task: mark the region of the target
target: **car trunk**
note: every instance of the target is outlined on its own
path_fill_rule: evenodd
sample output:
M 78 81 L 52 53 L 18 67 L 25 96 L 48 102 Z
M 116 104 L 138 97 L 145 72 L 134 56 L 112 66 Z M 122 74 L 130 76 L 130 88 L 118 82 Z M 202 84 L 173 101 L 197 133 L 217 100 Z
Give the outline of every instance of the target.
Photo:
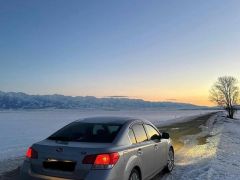
M 104 152 L 104 150 L 112 144 L 85 143 L 75 142 L 68 142 L 49 140 L 45 140 L 41 142 L 34 145 L 33 147 L 38 153 L 38 159 L 31 159 L 31 170 L 35 173 L 50 176 L 60 177 L 65 178 L 80 179 L 84 179 L 88 173 L 91 169 L 92 165 L 88 164 L 82 164 L 82 161 L 86 155 L 92 154 L 96 154 Z

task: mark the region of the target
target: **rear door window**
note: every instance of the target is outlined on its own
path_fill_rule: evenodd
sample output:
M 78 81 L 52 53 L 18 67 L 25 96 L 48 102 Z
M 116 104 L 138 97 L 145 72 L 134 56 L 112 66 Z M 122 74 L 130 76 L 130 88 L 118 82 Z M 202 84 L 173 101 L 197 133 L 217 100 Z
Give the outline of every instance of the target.
M 148 140 L 147 135 L 142 124 L 135 124 L 132 128 L 136 138 L 137 143 L 140 143 Z
M 134 133 L 132 129 L 129 129 L 129 135 L 130 141 L 133 143 L 131 144 L 136 144 L 137 143 Z

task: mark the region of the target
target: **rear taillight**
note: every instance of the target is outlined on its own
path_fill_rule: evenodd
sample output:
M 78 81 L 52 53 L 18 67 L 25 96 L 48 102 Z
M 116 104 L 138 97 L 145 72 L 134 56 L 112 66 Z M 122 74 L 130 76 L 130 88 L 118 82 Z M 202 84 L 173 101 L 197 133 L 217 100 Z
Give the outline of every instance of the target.
M 112 168 L 117 162 L 119 158 L 119 154 L 116 152 L 112 153 L 109 153 L 93 155 L 89 155 L 85 156 L 85 157 L 82 162 L 84 164 L 92 164 L 94 169 L 105 169 Z
M 29 148 L 28 149 L 26 153 L 26 157 L 32 159 L 37 159 L 38 157 L 38 152 L 31 147 Z
M 112 153 L 110 154 L 103 154 L 97 155 L 97 156 L 94 163 L 96 165 L 115 165 L 117 162 L 119 158 L 119 154 L 117 153 Z

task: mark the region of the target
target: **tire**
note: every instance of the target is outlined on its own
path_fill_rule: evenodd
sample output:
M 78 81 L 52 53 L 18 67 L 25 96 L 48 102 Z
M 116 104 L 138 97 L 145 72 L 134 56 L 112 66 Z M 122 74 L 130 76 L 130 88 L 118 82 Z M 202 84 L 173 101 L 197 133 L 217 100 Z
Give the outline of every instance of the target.
M 170 148 L 168 154 L 168 161 L 166 167 L 164 169 L 165 172 L 169 173 L 173 170 L 174 166 L 174 153 L 173 148 Z
M 129 180 L 141 180 L 141 177 L 139 171 L 137 169 L 133 169 L 131 172 L 130 177 L 129 175 Z

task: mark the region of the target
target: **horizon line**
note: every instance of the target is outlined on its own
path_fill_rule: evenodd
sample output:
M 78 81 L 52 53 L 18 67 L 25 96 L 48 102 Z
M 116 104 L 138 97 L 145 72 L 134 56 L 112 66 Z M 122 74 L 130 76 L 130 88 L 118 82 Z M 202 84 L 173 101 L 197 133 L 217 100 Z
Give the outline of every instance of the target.
M 173 103 L 186 104 L 205 107 L 217 107 L 215 106 L 203 105 L 199 105 L 194 103 L 190 103 L 182 101 L 178 101 L 176 100 L 178 99 L 170 98 L 169 98 L 165 100 L 149 100 L 142 98 L 131 96 L 116 95 L 104 96 L 86 95 L 69 95 L 57 93 L 51 93 L 47 94 L 43 93 L 35 93 L 37 94 L 32 93 L 28 93 L 21 91 L 4 91 L 0 90 L 0 92 L 5 93 L 22 93 L 31 96 L 50 96 L 57 95 L 69 97 L 94 97 L 100 99 L 106 98 L 121 99 L 139 100 L 142 100 L 146 102 L 157 103 L 165 103 L 163 102 Z M 174 101 L 175 99 L 176 101 Z

